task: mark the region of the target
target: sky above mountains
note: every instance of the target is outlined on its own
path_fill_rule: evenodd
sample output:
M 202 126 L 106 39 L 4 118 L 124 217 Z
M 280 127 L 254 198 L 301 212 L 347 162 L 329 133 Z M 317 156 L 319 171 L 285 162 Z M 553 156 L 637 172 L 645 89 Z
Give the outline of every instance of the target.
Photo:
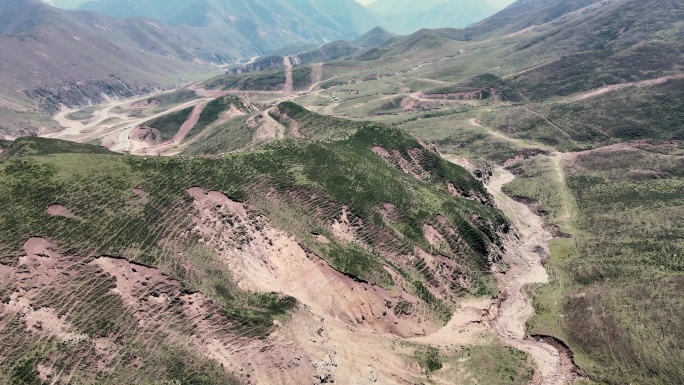
M 56 6 L 66 8 L 75 8 L 88 0 L 43 0 L 44 2 L 49 3 Z M 508 5 L 514 2 L 516 0 L 488 0 L 487 2 L 492 5 L 500 9 L 502 9 Z M 363 5 L 367 5 L 377 0 L 355 0 Z M 482 2 L 482 0 L 461 0 L 465 3 L 475 3 Z M 422 0 L 415 0 L 416 4 Z M 443 0 L 446 2 L 447 0 Z

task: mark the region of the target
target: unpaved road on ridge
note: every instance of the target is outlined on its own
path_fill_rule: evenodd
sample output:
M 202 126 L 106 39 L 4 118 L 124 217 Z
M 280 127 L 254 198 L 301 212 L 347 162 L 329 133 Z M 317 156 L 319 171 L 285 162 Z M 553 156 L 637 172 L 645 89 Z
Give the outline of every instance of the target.
M 553 346 L 544 342 L 525 339 L 525 325 L 528 319 L 534 315 L 531 298 L 522 291 L 526 285 L 537 283 L 548 283 L 548 275 L 542 263 L 544 255 L 548 255 L 548 241 L 553 237 L 544 227 L 544 220 L 532 212 L 529 207 L 510 198 L 502 192 L 502 187 L 513 180 L 516 176 L 499 166 L 486 187 L 495 200 L 498 208 L 509 218 L 518 234 L 508 234 L 504 240 L 505 250 L 504 261 L 510 265 L 510 269 L 505 273 L 495 273 L 504 299 L 499 307 L 499 314 L 490 324 L 492 331 L 499 336 L 504 343 L 526 352 L 534 359 L 537 367 L 533 384 L 538 385 L 562 385 L 570 383 L 574 377 L 573 372 L 574 366 L 571 360 L 563 355 Z
M 312 75 L 311 73 L 312 84 L 306 93 L 320 90 L 320 84 L 322 83 L 323 73 L 323 63 L 312 64 Z
M 285 82 L 284 93 L 289 95 L 289 94 L 293 93 L 294 88 L 293 83 L 293 65 L 291 61 L 290 57 L 286 56 L 283 59 L 283 63 L 285 66 L 285 74 L 286 80 Z

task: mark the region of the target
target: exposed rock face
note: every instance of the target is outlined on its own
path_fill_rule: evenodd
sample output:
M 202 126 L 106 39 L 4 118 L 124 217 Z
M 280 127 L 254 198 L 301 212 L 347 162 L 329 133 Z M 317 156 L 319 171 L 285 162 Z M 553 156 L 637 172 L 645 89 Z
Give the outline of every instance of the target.
M 78 108 L 90 105 L 103 103 L 108 99 L 128 98 L 133 96 L 146 94 L 154 92 L 156 86 L 151 83 L 138 83 L 127 81 L 116 75 L 110 75 L 108 78 L 99 80 L 73 81 L 58 87 L 40 87 L 27 90 L 24 92 L 29 98 L 34 99 L 39 108 L 44 112 L 51 115 L 55 113 L 60 109 L 62 105 L 71 108 Z

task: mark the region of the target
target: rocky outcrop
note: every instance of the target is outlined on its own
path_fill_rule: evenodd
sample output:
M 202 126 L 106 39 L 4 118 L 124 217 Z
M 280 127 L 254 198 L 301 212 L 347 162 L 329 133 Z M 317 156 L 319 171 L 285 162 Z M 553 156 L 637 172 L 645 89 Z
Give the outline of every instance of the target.
M 82 81 L 72 81 L 60 86 L 46 87 L 40 87 L 24 91 L 29 98 L 34 100 L 37 107 L 45 113 L 51 115 L 55 113 L 63 106 L 70 108 L 77 108 L 102 103 L 109 99 L 129 98 L 138 95 L 148 94 L 154 92 L 157 87 L 151 83 L 143 83 L 129 82 L 116 75 L 110 75 L 105 79 Z

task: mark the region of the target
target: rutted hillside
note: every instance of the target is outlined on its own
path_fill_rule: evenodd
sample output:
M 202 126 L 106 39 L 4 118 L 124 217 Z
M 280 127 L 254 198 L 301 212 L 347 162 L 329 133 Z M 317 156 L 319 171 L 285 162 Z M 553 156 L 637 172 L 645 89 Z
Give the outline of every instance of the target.
M 1 163 L 0 247 L 3 300 L 1 308 L 3 346 L 13 347 L 0 357 L 3 380 L 34 379 L 57 381 L 143 382 L 147 379 L 189 380 L 204 383 L 303 383 L 313 378 L 344 383 L 363 378 L 406 380 L 420 375 L 419 365 L 405 362 L 420 345 L 408 342 L 393 353 L 393 339 L 433 333 L 449 319 L 464 295 L 493 295 L 496 291 L 490 270 L 501 252 L 500 234 L 507 232 L 507 223 L 498 211 L 476 200 L 459 198 L 477 190 L 486 202 L 489 196 L 465 170 L 448 163 L 403 132 L 371 123 L 357 123 L 347 139 L 335 141 L 282 141 L 258 151 L 212 159 L 145 158 L 115 155 L 91 146 L 44 139 L 19 139 L 7 149 Z M 370 356 L 376 348 L 387 352 L 384 366 L 374 365 Z M 397 155 L 394 162 L 378 154 L 377 147 Z M 361 349 L 349 355 L 343 344 Z M 304 132 L 308 132 L 307 120 L 299 113 Z M 379 343 L 374 350 L 362 344 L 372 341 Z M 369 336 L 359 340 L 354 332 Z

